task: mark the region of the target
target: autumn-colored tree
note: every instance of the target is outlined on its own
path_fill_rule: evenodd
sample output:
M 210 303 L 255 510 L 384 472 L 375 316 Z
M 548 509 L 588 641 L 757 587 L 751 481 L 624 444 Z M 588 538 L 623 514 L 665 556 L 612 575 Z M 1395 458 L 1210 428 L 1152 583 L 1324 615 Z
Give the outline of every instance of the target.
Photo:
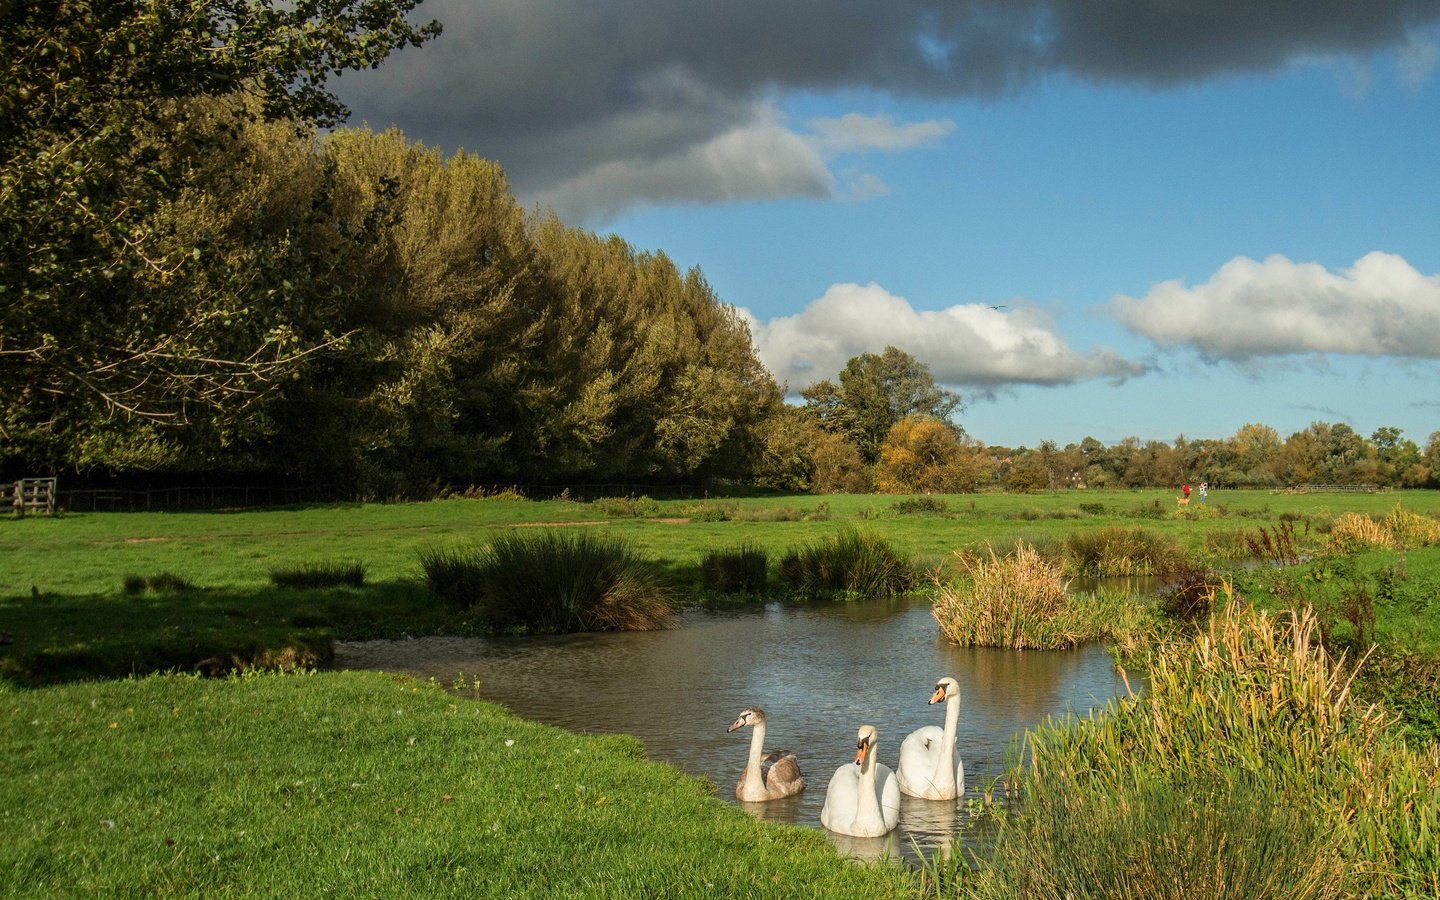
M 902 419 L 891 428 L 882 446 L 875 472 L 876 488 L 883 493 L 955 493 L 976 491 L 987 474 L 984 464 L 988 461 L 982 447 L 968 444 L 952 425 L 930 416 L 912 415 Z

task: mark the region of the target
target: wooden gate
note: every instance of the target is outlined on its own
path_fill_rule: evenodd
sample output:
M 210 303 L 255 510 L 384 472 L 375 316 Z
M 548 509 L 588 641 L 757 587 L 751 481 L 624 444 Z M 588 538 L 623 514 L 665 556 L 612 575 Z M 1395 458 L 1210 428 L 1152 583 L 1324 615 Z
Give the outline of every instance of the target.
M 22 517 L 28 512 L 43 512 L 48 515 L 54 515 L 55 505 L 57 477 L 48 478 L 28 478 L 16 480 L 13 484 L 5 485 L 7 497 L 0 493 L 0 503 L 7 500 L 16 517 Z

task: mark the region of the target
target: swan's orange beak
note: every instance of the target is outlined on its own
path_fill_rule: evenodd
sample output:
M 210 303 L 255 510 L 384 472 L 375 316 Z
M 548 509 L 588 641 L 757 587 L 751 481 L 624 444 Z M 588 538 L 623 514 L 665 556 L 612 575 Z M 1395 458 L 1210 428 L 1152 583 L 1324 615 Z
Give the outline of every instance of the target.
M 933 704 L 941 702 L 945 700 L 945 688 L 942 684 L 937 686 L 929 701 L 929 704 Z
M 863 765 L 869 746 L 868 742 L 863 742 L 857 745 L 857 749 L 854 761 L 856 765 Z

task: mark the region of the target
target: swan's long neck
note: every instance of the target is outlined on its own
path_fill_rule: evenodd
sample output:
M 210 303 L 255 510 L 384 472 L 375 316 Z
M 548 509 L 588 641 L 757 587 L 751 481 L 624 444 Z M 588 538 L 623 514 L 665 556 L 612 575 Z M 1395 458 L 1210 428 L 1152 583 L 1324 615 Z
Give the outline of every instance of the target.
M 763 787 L 761 772 L 761 760 L 766 732 L 766 724 L 761 720 L 752 726 L 752 736 L 747 764 L 744 774 L 745 781 L 748 787 L 759 789 Z
M 936 785 L 942 787 L 954 786 L 955 780 L 955 770 L 954 755 L 960 706 L 960 695 L 956 692 L 946 699 L 946 712 L 939 754 L 937 756 L 937 766 L 933 779 Z
M 860 770 L 856 816 L 857 820 L 882 819 L 879 796 L 876 789 L 877 748 L 873 743 L 866 754 Z

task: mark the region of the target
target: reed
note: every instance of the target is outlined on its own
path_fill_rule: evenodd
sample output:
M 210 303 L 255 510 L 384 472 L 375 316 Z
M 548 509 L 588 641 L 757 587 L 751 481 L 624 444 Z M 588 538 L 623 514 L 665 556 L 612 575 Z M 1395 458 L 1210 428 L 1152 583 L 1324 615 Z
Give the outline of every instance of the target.
M 1295 524 L 1295 520 L 1283 518 L 1271 530 L 1261 525 L 1254 534 L 1246 533 L 1244 538 L 1251 555 L 1263 562 L 1267 562 L 1279 566 L 1296 565 L 1300 560 Z
M 431 591 L 459 605 L 473 607 L 483 619 L 495 628 L 561 632 L 601 630 L 646 630 L 664 626 L 670 617 L 669 591 L 661 581 L 659 571 L 621 538 L 582 531 L 539 529 L 528 532 L 501 532 L 488 545 L 472 550 L 429 550 L 421 553 L 421 561 Z
M 1394 538 L 1389 527 L 1384 523 L 1362 514 L 1350 512 L 1339 516 L 1331 526 L 1329 548 L 1334 552 L 1349 553 L 1370 548 L 1382 548 L 1394 546 Z
M 995 898 L 1033 897 L 1156 900 L 1228 898 L 1332 898 L 1342 893 L 1343 864 L 1327 842 L 1327 830 L 1294 801 L 1262 795 L 1223 781 L 1178 782 L 1148 777 L 1121 795 L 1093 789 L 1059 789 L 1042 781 L 1027 794 L 1024 812 L 1003 822 L 992 858 L 964 885 L 960 896 Z
M 1039 792 L 1089 791 L 1137 802 L 1146 784 L 1156 781 L 1226 785 L 1264 797 L 1294 799 L 1340 855 L 1347 892 L 1429 896 L 1440 886 L 1440 766 L 1440 747 L 1412 752 L 1390 727 L 1392 718 L 1377 707 L 1352 704 L 1349 697 L 1356 668 L 1330 656 L 1320 644 L 1315 613 L 1308 608 L 1274 616 L 1237 602 L 1228 583 L 1217 592 L 1216 612 L 1194 639 L 1163 648 L 1148 662 L 1148 692 L 1116 702 L 1086 720 L 1049 724 L 1031 732 L 1029 790 Z
M 1092 531 L 1076 531 L 1066 536 L 1064 550 L 1068 570 L 1075 574 L 1106 576 L 1163 575 L 1180 568 L 1185 562 L 1184 552 L 1172 538 L 1145 528 L 1112 526 Z
M 125 591 L 130 594 L 136 594 L 148 592 L 157 593 L 176 593 L 187 592 L 196 590 L 196 586 L 183 577 L 170 572 L 163 572 L 152 576 L 128 575 L 124 577 L 123 584 Z
M 909 590 L 915 585 L 915 574 L 908 561 L 885 538 L 847 526 L 831 537 L 801 548 L 788 551 L 779 563 L 779 578 L 794 594 L 804 597 L 817 597 L 844 594 L 861 597 L 889 596 Z
M 1440 522 L 1432 517 L 1420 515 L 1405 510 L 1398 504 L 1384 516 L 1384 525 L 1389 531 L 1393 542 L 1401 549 L 1414 549 L 1440 543 Z
M 767 585 L 768 556 L 765 550 L 756 545 L 747 543 L 733 548 L 708 551 L 700 563 L 702 584 L 705 589 L 722 593 L 763 593 Z

